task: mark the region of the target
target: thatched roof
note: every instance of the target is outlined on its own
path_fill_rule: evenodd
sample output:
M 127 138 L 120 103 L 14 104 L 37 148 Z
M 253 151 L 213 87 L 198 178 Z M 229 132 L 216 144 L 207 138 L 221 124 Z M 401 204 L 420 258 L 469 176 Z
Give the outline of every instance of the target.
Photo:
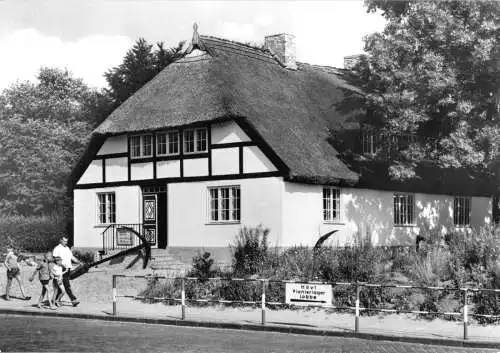
M 282 160 L 288 169 L 287 179 L 315 183 L 355 183 L 359 176 L 347 167 L 339 158 L 338 153 L 327 140 L 330 136 L 329 129 L 340 126 L 348 116 L 338 110 L 347 91 L 356 92 L 357 88 L 348 82 L 347 74 L 342 71 L 299 63 L 297 70 L 285 69 L 268 51 L 212 37 L 200 36 L 206 53 L 200 56 L 184 58 L 170 65 L 121 105 L 95 130 L 95 134 L 111 135 L 132 132 L 147 131 L 230 118 L 242 120 L 253 128 Z

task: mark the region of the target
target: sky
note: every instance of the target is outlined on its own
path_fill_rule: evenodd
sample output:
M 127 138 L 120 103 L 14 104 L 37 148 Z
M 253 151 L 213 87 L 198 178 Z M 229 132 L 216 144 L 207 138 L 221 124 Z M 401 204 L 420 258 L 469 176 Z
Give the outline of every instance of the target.
M 65 68 L 84 80 L 91 87 L 101 88 L 107 86 L 103 74 L 111 68 L 120 64 L 125 54 L 138 38 L 142 37 L 151 43 L 162 41 L 169 47 L 176 46 L 181 40 L 189 41 L 192 36 L 194 22 L 198 23 L 198 33 L 245 42 L 262 43 L 265 35 L 287 33 L 295 35 L 297 60 L 313 64 L 343 67 L 343 57 L 363 52 L 363 37 L 371 33 L 382 30 L 385 22 L 380 14 L 368 14 L 362 1 L 353 0 L 319 1 L 181 1 L 133 0 L 0 0 L 0 91 L 17 81 L 34 80 L 41 66 Z

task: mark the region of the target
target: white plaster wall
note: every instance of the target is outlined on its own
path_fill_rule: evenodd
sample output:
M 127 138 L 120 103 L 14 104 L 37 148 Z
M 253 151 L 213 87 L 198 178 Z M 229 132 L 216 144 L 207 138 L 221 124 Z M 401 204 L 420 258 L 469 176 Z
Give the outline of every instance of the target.
M 211 150 L 212 156 L 212 175 L 239 174 L 239 148 L 221 148 Z
M 213 144 L 227 143 L 247 141 L 251 140 L 241 128 L 233 121 L 224 122 L 212 124 L 211 131 L 211 140 Z
M 341 197 L 341 220 L 337 223 L 325 223 L 322 218 L 322 186 L 291 183 L 285 183 L 283 202 L 283 246 L 288 246 L 301 244 L 311 246 L 315 244 L 319 237 L 332 230 L 339 231 L 330 237 L 328 244 L 335 245 L 343 245 L 353 241 L 357 234 L 371 234 L 372 240 L 376 245 L 414 245 L 418 234 L 426 235 L 431 231 L 436 231 L 442 234 L 457 229 L 453 225 L 453 196 L 415 193 L 415 226 L 393 226 L 393 192 L 367 189 L 342 188 Z M 477 229 L 491 218 L 490 198 L 482 197 L 472 197 L 471 228 Z
M 77 183 L 78 184 L 101 183 L 102 183 L 102 160 L 93 160 L 89 165 Z
M 490 224 L 492 221 L 493 213 L 492 215 L 493 205 L 492 198 L 484 197 L 472 197 L 471 207 L 472 211 L 471 218 L 471 227 L 475 228 L 479 228 L 481 226 L 485 224 Z
M 153 164 L 152 162 L 148 162 L 146 163 L 131 163 L 131 180 L 136 180 L 153 179 Z
M 118 136 L 114 136 L 108 137 L 102 146 L 97 154 L 100 155 L 110 154 L 117 153 L 123 153 L 128 152 L 127 145 L 127 136 L 125 135 L 120 135 Z
M 254 227 L 260 224 L 271 229 L 269 241 L 270 245 L 280 245 L 282 232 L 281 227 L 283 182 L 282 178 L 256 178 L 235 180 L 180 183 L 173 183 L 168 185 L 168 226 L 169 246 L 186 247 L 225 247 L 232 242 L 241 227 L 246 226 Z M 241 201 L 241 222 L 237 224 L 208 224 L 208 196 L 207 188 L 213 186 L 229 186 L 239 184 Z
M 249 173 L 270 172 L 278 170 L 268 158 L 264 154 L 259 147 L 255 146 L 243 147 L 243 173 Z
M 124 181 L 128 180 L 128 161 L 127 157 L 122 157 L 118 158 L 110 158 L 106 159 L 105 164 L 105 174 L 106 182 Z
M 97 193 L 102 192 L 115 192 L 116 210 L 116 222 L 124 224 L 129 223 L 140 223 L 141 189 L 137 186 L 124 186 L 120 187 L 116 187 L 92 189 L 74 189 L 74 243 L 75 247 L 93 247 L 102 248 L 102 238 L 101 234 L 105 230 L 106 226 L 97 225 L 97 209 L 98 205 L 97 198 Z
M 208 174 L 208 158 L 194 158 L 192 159 L 187 159 L 183 160 L 183 174 L 185 177 L 194 176 L 207 176 Z
M 180 161 L 178 160 L 169 160 L 165 161 L 157 161 L 157 177 L 159 178 L 176 177 L 180 177 Z

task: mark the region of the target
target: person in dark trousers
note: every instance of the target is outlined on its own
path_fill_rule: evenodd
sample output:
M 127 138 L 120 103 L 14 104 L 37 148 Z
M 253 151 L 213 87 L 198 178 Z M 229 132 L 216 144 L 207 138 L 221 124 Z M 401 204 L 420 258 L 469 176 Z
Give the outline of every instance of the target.
M 56 246 L 53 251 L 53 257 L 60 257 L 61 259 L 62 267 L 64 268 L 63 279 L 63 284 L 66 292 L 70 299 L 73 306 L 76 307 L 80 303 L 72 292 L 71 287 L 69 276 L 70 270 L 72 269 L 73 263 L 80 264 L 80 262 L 77 258 L 73 256 L 72 250 L 68 246 L 68 239 L 65 237 L 61 237 L 59 245 Z

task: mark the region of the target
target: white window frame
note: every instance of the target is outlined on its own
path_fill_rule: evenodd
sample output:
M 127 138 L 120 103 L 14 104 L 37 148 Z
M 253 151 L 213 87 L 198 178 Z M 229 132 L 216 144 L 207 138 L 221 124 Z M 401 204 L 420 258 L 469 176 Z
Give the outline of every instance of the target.
M 116 223 L 116 196 L 115 192 L 97 192 L 96 195 L 96 225 L 108 225 Z M 104 219 L 101 217 L 104 216 Z
M 166 156 L 179 155 L 180 153 L 180 138 L 179 131 L 177 130 L 170 130 L 172 131 L 168 131 L 162 132 L 157 134 L 156 138 L 156 142 L 157 146 L 156 145 L 157 156 Z M 166 153 L 160 153 L 160 144 L 161 136 L 165 136 L 165 145 Z M 177 142 L 171 143 L 172 134 L 176 135 Z M 172 145 L 175 144 L 177 148 L 177 151 L 172 152 Z
M 241 222 L 241 189 L 240 185 L 225 185 L 223 186 L 211 186 L 207 188 L 207 224 L 237 224 Z M 226 199 L 228 208 L 223 208 L 223 194 L 224 190 L 227 190 L 228 194 Z M 213 193 L 216 193 L 216 200 L 213 199 Z M 215 201 L 216 208 L 214 211 L 214 202 Z M 236 194 L 237 198 L 235 196 L 235 190 L 237 190 Z M 237 205 L 234 203 L 237 202 Z
M 472 206 L 471 208 L 472 201 L 471 197 L 463 196 L 455 196 L 453 203 L 453 222 L 455 227 L 470 227 L 470 225 Z
M 139 135 L 132 135 L 130 138 L 130 155 L 131 159 L 145 158 L 154 156 L 153 155 L 153 135 L 151 134 L 143 134 Z M 150 147 L 150 154 L 145 154 L 146 138 L 147 137 L 149 137 L 151 142 Z M 135 138 L 139 138 L 139 155 L 134 155 L 134 151 L 136 146 L 133 142 Z
M 394 226 L 415 226 L 415 195 L 407 193 L 395 193 L 393 196 L 393 220 Z
M 208 130 L 205 126 L 200 128 L 187 129 L 183 130 L 183 146 L 182 146 L 184 154 L 202 153 L 208 151 Z M 193 150 L 188 152 L 187 148 L 187 144 L 188 139 L 186 139 L 186 135 L 191 132 L 193 133 Z M 204 150 L 200 148 L 199 144 L 204 142 L 205 146 Z M 204 132 L 204 138 L 201 138 L 201 133 Z
M 338 223 L 342 221 L 342 205 L 341 201 L 342 197 L 342 189 L 335 187 L 322 187 L 322 201 L 323 221 L 326 223 Z

